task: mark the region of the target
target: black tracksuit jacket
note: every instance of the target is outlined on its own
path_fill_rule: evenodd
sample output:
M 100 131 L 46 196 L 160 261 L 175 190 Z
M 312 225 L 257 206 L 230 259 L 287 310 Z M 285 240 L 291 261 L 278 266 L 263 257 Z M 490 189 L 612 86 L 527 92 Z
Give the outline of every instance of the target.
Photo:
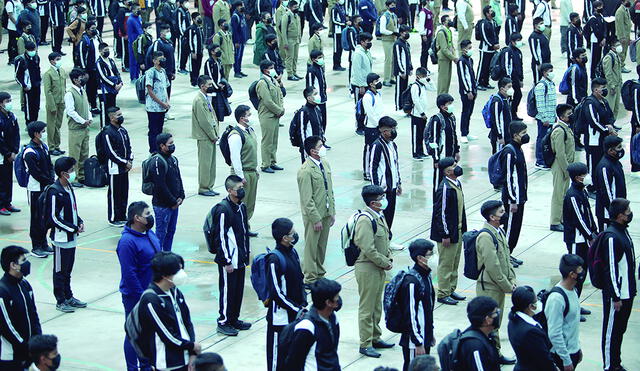
M 18 153 L 20 148 L 20 136 L 18 122 L 16 117 L 13 113 L 9 112 L 6 114 L 0 112 L 0 155 L 7 159 L 11 153 Z
M 163 159 L 153 158 L 152 168 L 153 180 L 154 185 L 152 202 L 153 206 L 165 207 L 166 208 L 175 206 L 179 197 L 184 200 L 185 195 L 177 158 L 171 155 L 159 154 Z
M 512 142 L 503 149 L 502 160 L 506 175 L 506 181 L 502 188 L 502 196 L 503 200 L 507 200 L 511 204 L 524 204 L 527 200 L 527 195 L 528 181 L 526 161 L 520 144 Z
M 227 197 L 214 206 L 212 210 L 212 219 L 214 223 L 213 238 L 212 246 L 215 246 L 217 253 L 215 258 L 215 262 L 224 266 L 228 265 L 232 265 L 235 269 L 244 267 L 249 265 L 250 247 L 249 242 L 249 238 L 247 234 L 249 230 L 246 205 L 244 203 L 236 204 Z
M 597 235 L 597 224 L 593 216 L 586 191 L 583 184 L 573 182 L 568 189 L 564 198 L 563 205 L 564 242 L 568 244 L 574 244 L 579 233 L 583 238 L 585 242 L 592 240 Z
M 273 254 L 267 255 L 267 270 L 268 278 L 271 279 L 270 285 L 270 295 L 271 301 L 267 315 L 267 320 L 270 325 L 279 326 L 285 325 L 293 321 L 299 311 L 307 305 L 306 295 L 303 284 L 303 280 L 304 276 L 301 269 L 300 262 L 297 252 L 291 247 L 286 247 L 279 244 L 275 247 L 284 255 L 286 263 L 286 267 L 282 267 L 278 257 Z
M 457 243 L 462 237 L 459 233 L 460 217 L 458 214 L 458 199 L 456 190 L 453 187 L 452 182 L 449 178 L 445 177 L 439 185 L 435 195 L 433 208 L 430 239 L 437 242 L 442 242 L 442 239 L 450 238 L 450 243 Z M 462 215 L 462 223 L 461 233 L 463 234 L 467 231 L 466 212 L 463 206 Z
M 337 351 L 340 333 L 340 327 L 335 313 L 327 320 L 321 318 L 316 308 L 312 307 L 302 320 L 295 327 L 291 344 L 286 360 L 287 370 L 294 371 L 302 371 L 311 368 L 318 371 L 341 371 Z
M 622 165 L 618 159 L 612 158 L 609 154 L 605 154 L 595 168 L 593 181 L 596 189 L 596 217 L 603 218 L 605 214 L 605 209 L 608 209 L 612 201 L 616 198 L 627 198 L 627 193 L 626 184 Z
M 432 339 L 434 339 L 433 313 L 435 302 L 435 292 L 432 281 L 430 269 L 425 269 L 416 264 L 412 269 L 420 275 L 420 283 L 414 275 L 406 275 L 399 290 L 399 303 L 403 309 L 403 317 L 406 321 L 405 328 L 407 331 L 402 333 L 399 344 L 403 347 L 409 347 L 410 343 L 417 347 L 420 346 L 430 347 Z
M 629 234 L 627 227 L 612 221 L 606 230 L 606 234 L 603 240 L 607 253 L 603 254 L 609 271 L 607 275 L 608 279 L 604 291 L 614 302 L 624 299 L 632 299 L 637 295 L 636 267 L 634 247 L 633 242 Z M 615 258 L 613 260 L 609 259 L 611 255 Z

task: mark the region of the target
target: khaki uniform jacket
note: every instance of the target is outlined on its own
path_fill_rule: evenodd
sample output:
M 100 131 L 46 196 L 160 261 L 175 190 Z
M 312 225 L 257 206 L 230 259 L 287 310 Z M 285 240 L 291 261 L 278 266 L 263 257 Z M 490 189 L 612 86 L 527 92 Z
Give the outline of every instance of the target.
M 371 220 L 367 216 L 362 216 L 357 220 L 355 230 L 354 242 L 361 251 L 356 263 L 370 263 L 381 269 L 388 267 L 391 263 L 391 255 L 389 233 L 389 228 L 384 217 L 368 207 L 363 210 L 369 213 L 374 219 L 377 225 L 377 230 L 374 236 Z
M 482 232 L 477 236 L 476 245 L 478 261 L 478 267 L 483 269 L 477 282 L 478 285 L 486 290 L 496 290 L 505 293 L 511 292 L 516 278 L 514 270 L 510 262 L 510 251 L 504 233 L 500 234 L 496 232 L 495 228 L 486 222 L 483 227 L 489 230 L 496 238 L 498 245 L 497 249 L 491 236 L 486 232 Z
M 64 96 L 66 92 L 66 87 L 67 73 L 62 67 L 58 71 L 54 68 L 50 68 L 42 75 L 43 93 L 46 98 L 46 110 L 50 112 L 56 112 L 59 106 L 64 106 Z
M 214 24 L 214 30 L 220 30 L 218 23 L 219 19 L 224 19 L 230 22 L 231 16 L 231 7 L 228 1 L 216 1 L 213 7 L 212 12 L 212 16 Z
M 256 91 L 259 101 L 258 112 L 259 116 L 277 118 L 281 117 L 284 113 L 283 100 L 283 95 L 279 85 L 276 84 L 272 78 L 263 75 L 256 85 Z
M 575 147 L 573 131 L 562 121 L 558 120 L 552 129 L 551 138 L 551 143 L 552 149 L 555 154 L 555 158 L 554 163 L 556 163 L 568 177 L 567 166 L 575 161 Z M 557 128 L 559 126 L 562 128 Z
M 304 219 L 314 224 L 320 221 L 326 217 L 335 215 L 335 202 L 332 184 L 331 168 L 328 162 L 322 159 L 320 161 L 324 168 L 327 184 L 327 189 L 325 189 L 324 178 L 320 167 L 309 156 L 298 171 L 297 178 L 300 200 L 301 211 Z
M 456 58 L 455 51 L 453 44 L 452 34 L 449 28 L 440 26 L 437 31 L 436 36 L 436 45 L 437 55 L 439 60 L 446 59 L 449 61 L 453 61 Z
M 622 3 L 618 8 L 615 13 L 615 34 L 617 38 L 621 41 L 630 41 L 630 35 L 632 28 L 632 24 L 629 11 Z
M 65 29 L 66 32 L 70 39 L 73 44 L 78 45 L 82 38 L 82 36 L 85 32 L 86 22 L 83 21 L 78 17 L 68 26 Z
M 619 57 L 615 52 L 610 51 L 602 57 L 602 63 L 604 75 L 607 81 L 607 86 L 611 92 L 612 92 L 622 87 L 622 78 L 621 74 L 622 64 Z
M 26 51 L 26 49 L 25 44 L 29 41 L 33 42 L 35 45 L 36 41 L 36 40 L 35 36 L 29 34 L 23 33 L 17 40 L 17 48 L 18 54 L 16 55 L 23 55 Z
M 319 50 L 323 53 L 323 46 L 321 37 L 318 35 L 314 34 L 309 40 L 308 42 L 308 46 L 309 58 L 307 63 L 310 64 L 312 63 L 311 58 L 311 52 L 314 50 Z
M 300 20 L 297 14 L 292 13 L 290 9 L 287 9 L 282 16 L 279 27 L 283 43 L 288 44 L 300 43 L 301 39 Z
M 234 47 L 231 34 L 229 31 L 225 31 L 219 30 L 214 36 L 212 42 L 219 45 L 222 55 L 220 59 L 220 63 L 224 65 L 229 65 L 234 63 Z
M 199 91 L 194 98 L 192 104 L 192 138 L 198 140 L 206 140 L 213 141 L 218 139 L 218 122 L 213 110 L 213 106 L 209 104 L 208 99 Z

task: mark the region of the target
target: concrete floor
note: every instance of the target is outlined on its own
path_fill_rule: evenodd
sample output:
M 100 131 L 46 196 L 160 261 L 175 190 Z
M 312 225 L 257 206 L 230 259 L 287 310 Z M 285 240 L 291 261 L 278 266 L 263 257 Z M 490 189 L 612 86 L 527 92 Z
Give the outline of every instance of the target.
M 108 226 L 106 219 L 106 188 L 77 190 L 79 209 L 87 230 L 80 238 L 72 284 L 77 297 L 88 302 L 89 306 L 72 314 L 56 312 L 51 282 L 52 259 L 31 258 L 33 269 L 29 280 L 34 288 L 44 333 L 57 334 L 64 370 L 125 370 L 122 347 L 124 316 L 118 286 L 120 275 L 115 249 L 121 230 Z M 188 76 L 178 75 L 173 87 L 171 114 L 176 118 L 165 125 L 165 130 L 174 134 L 187 198 L 181 208 L 173 251 L 185 257 L 190 280 L 183 290 L 190 307 L 198 341 L 209 351 L 220 352 L 229 370 L 265 370 L 265 310 L 257 299 L 247 277 L 241 318 L 253 323 L 253 328 L 232 339 L 215 333 L 218 306 L 217 270 L 203 240 L 201 228 L 205 215 L 219 199 L 197 196 L 196 145 L 190 137 L 191 102 L 196 91 L 189 86 Z M 347 72 L 335 73 L 327 66 L 329 120 L 327 137 L 333 148 L 327 155 L 333 169 L 337 211 L 336 224 L 331 231 L 326 263 L 328 277 L 342 283 L 344 305 L 339 314 L 342 330 L 339 351 L 342 368 L 353 370 L 370 370 L 380 365 L 402 368 L 402 356 L 399 347 L 383 351 L 381 359 L 369 359 L 358 354 L 357 309 L 357 288 L 352 269 L 345 266 L 340 249 L 340 228 L 354 209 L 361 207 L 361 153 L 363 138 L 354 134 L 353 103 L 346 90 Z M 522 234 L 515 254 L 526 263 L 516 271 L 519 283 L 533 286 L 537 291 L 554 283 L 560 278 L 557 268 L 560 256 L 566 252 L 561 234 L 548 230 L 551 173 L 534 169 L 533 143 L 524 147 L 529 167 L 529 195 Z M 404 193 L 398 200 L 393 242 L 408 245 L 414 238 L 427 237 L 430 230 L 432 169 L 431 161 L 417 162 L 411 159 L 410 120 L 393 109 L 393 88 L 384 88 L 382 92 L 387 113 L 399 121 L 398 145 Z M 256 254 L 273 245 L 269 226 L 276 217 L 291 217 L 299 231 L 303 230 L 295 177 L 300 164 L 297 149 L 290 147 L 286 127 L 280 131 L 279 163 L 286 170 L 275 174 L 261 174 L 257 205 L 252 225 L 261 237 L 252 240 L 252 252 Z M 485 173 L 490 147 L 481 116 L 482 107 L 492 92 L 479 92 L 470 130 L 479 139 L 461 147 L 461 163 L 469 228 L 478 228 L 482 224 L 479 208 L 484 201 L 500 197 L 490 187 Z M 141 161 L 147 156 L 146 117 L 143 106 L 137 103 L 133 86 L 125 73 L 126 84 L 117 103 L 122 107 L 136 157 L 131 175 L 130 201 L 151 199 L 141 193 Z M 581 301 L 594 312 L 581 327 L 581 343 L 585 355 L 581 370 L 601 370 L 600 340 L 602 315 L 601 293 L 587 283 Z M 30 248 L 28 232 L 29 216 L 25 190 L 14 184 L 14 204 L 23 209 L 22 213 L 0 218 L 0 240 L 2 244 L 17 244 Z M 435 331 L 438 341 L 455 328 L 468 327 L 463 303 L 454 307 L 438 305 L 435 311 Z M 638 349 L 640 314 L 634 309 L 623 346 L 622 358 L 628 370 L 640 370 L 640 357 L 633 352 Z M 251 77 L 231 80 L 234 91 L 231 105 L 248 104 L 247 87 L 257 76 L 257 67 L 245 63 L 244 71 Z M 287 82 L 286 113 L 282 120 L 287 126 L 294 111 L 302 104 L 304 82 Z M 0 69 L 0 90 L 10 90 L 15 100 L 19 96 L 12 69 L 5 64 L 7 54 L 1 54 L 3 65 Z M 638 178 L 626 177 L 633 209 L 640 210 L 640 201 L 633 192 L 640 190 Z M 222 184 L 229 170 L 218 155 L 216 190 L 224 192 Z M 560 82 L 565 65 L 564 57 L 555 47 L 552 61 L 557 64 L 556 83 Z M 394 273 L 410 264 L 407 250 L 395 254 Z M 379 41 L 374 41 L 375 72 L 382 73 L 383 52 Z M 459 290 L 470 297 L 475 296 L 475 283 L 461 276 Z M 629 116 L 626 112 L 617 124 L 622 126 L 625 146 L 630 142 Z M 411 34 L 413 61 L 417 64 L 420 48 L 418 34 Z M 526 91 L 519 114 L 530 123 L 531 138 L 535 138 L 535 123 L 525 114 Z M 507 339 L 505 319 L 501 330 L 505 355 L 513 355 Z M 529 52 L 527 47 L 524 63 L 527 87 L 531 85 Z M 305 35 L 300 53 L 299 68 L 303 73 L 307 52 Z M 331 64 L 331 39 L 324 38 L 327 64 Z M 62 61 L 68 72 L 71 68 L 70 47 L 64 46 L 68 56 Z M 384 340 L 397 342 L 400 336 L 384 330 Z M 636 240 L 640 237 L 640 227 L 635 222 L 629 231 Z M 44 72 L 49 47 L 41 47 L 40 52 Z M 450 92 L 458 100 L 458 83 L 454 76 Z M 551 45 L 559 45 L 559 31 L 555 25 Z M 63 149 L 67 149 L 67 123 L 63 127 Z M 251 61 L 253 48 L 248 46 L 244 61 Z M 528 38 L 531 22 L 527 20 L 523 34 Z M 629 171 L 629 148 L 623 166 Z M 113 33 L 106 31 L 105 39 L 111 43 Z M 93 127 L 90 147 L 93 154 L 93 137 L 97 131 Z M 40 118 L 45 120 L 43 99 Z M 458 112 L 462 108 L 459 100 L 454 103 Z M 300 256 L 305 241 L 299 241 Z M 479 60 L 476 48 L 473 59 Z M 22 143 L 28 136 L 22 132 Z

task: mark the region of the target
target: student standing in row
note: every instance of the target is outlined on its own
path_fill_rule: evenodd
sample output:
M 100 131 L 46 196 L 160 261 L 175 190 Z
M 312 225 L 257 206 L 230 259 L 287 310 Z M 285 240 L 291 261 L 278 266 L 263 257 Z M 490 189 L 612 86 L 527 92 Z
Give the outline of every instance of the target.
M 588 59 L 586 50 L 583 48 L 577 48 L 573 50 L 571 58 L 572 62 L 573 62 L 569 68 L 570 70 L 568 77 L 569 86 L 570 88 L 567 97 L 566 103 L 574 107 L 575 108 L 587 95 L 587 85 L 589 80 L 586 65 Z M 575 123 L 572 123 L 571 127 L 574 128 Z
M 601 62 L 603 49 L 606 45 L 607 27 L 606 21 L 604 19 L 603 12 L 604 6 L 602 1 L 598 0 L 593 3 L 593 8 L 595 11 L 588 19 L 585 27 L 589 32 L 585 35 L 591 51 L 591 57 L 589 58 L 591 62 L 590 69 L 590 75 L 591 79 L 595 79 L 597 66 Z
M 20 131 L 16 117 L 11 111 L 13 107 L 12 99 L 9 93 L 5 92 L 0 92 L 0 215 L 11 215 L 12 212 L 18 212 L 22 211 L 12 205 L 14 162 L 20 149 Z
M 471 300 L 467 306 L 466 313 L 471 326 L 462 332 L 469 338 L 461 344 L 459 350 L 459 363 L 462 370 L 475 370 L 500 371 L 499 360 L 499 356 L 495 346 L 495 341 L 492 336 L 499 328 L 501 312 L 496 301 L 490 297 L 482 296 L 478 296 Z
M 411 96 L 413 103 L 413 107 L 411 113 L 412 155 L 415 160 L 421 160 L 427 157 L 424 151 L 424 132 L 427 122 L 427 112 L 429 104 L 429 100 L 427 88 L 427 84 L 429 83 L 428 72 L 425 68 L 419 67 L 416 71 L 416 78 L 415 82 L 411 87 Z
M 397 136 L 397 122 L 393 119 L 387 116 L 383 116 L 378 122 L 379 137 L 372 143 L 369 161 L 369 174 L 372 184 L 381 186 L 384 190 L 387 204 L 383 212 L 388 227 L 391 228 L 394 220 L 397 196 L 401 196 L 402 194 L 399 160 L 397 145 L 394 141 Z
M 327 84 L 325 74 L 325 65 L 324 56 L 321 50 L 313 50 L 310 54 L 311 62 L 307 67 L 307 71 L 305 81 L 307 88 L 312 87 L 316 90 L 319 100 L 318 102 L 314 102 L 320 111 L 323 136 L 326 131 L 327 117 Z
M 15 79 L 22 89 L 21 96 L 21 103 L 25 116 L 25 123 L 29 123 L 38 120 L 38 113 L 40 106 L 41 83 L 40 60 L 39 56 L 37 55 L 36 44 L 30 41 L 25 43 L 25 52 L 15 58 Z
M 564 228 L 562 223 L 563 217 L 563 200 L 570 183 L 568 171 L 568 166 L 574 162 L 575 158 L 575 145 L 574 134 L 570 127 L 573 108 L 566 104 L 559 104 L 556 109 L 556 115 L 558 119 L 551 129 L 552 131 L 550 135 L 551 143 L 551 148 L 555 156 L 555 158 L 551 166 L 551 170 L 553 178 L 553 190 L 550 205 L 551 205 L 550 220 L 550 230 L 554 231 L 563 232 Z
M 279 32 L 282 42 L 281 46 L 285 52 L 285 57 L 288 80 L 295 81 L 302 79 L 297 74 L 297 65 L 299 45 L 301 40 L 301 34 L 300 21 L 298 13 L 299 6 L 297 1 L 291 0 L 289 2 L 278 27 Z
M 439 160 L 445 157 L 452 157 L 458 162 L 460 158 L 460 147 L 457 140 L 456 123 L 455 117 L 452 106 L 454 99 L 451 95 L 446 93 L 438 95 L 436 100 L 436 104 L 439 110 L 437 114 L 431 117 L 430 124 L 425 132 L 426 135 L 425 142 L 428 148 L 428 153 L 432 156 L 433 162 L 433 186 L 432 190 L 434 195 L 438 187 L 444 176 L 438 165 Z
M 456 51 L 453 42 L 453 37 L 451 29 L 452 25 L 449 15 L 442 15 L 440 21 L 440 25 L 436 33 L 435 39 L 438 61 L 438 70 L 437 93 L 438 95 L 448 93 L 450 86 L 452 74 L 452 62 L 457 63 Z
M 241 71 L 241 66 L 244 53 L 245 45 L 250 37 L 250 31 L 247 25 L 245 13 L 245 6 L 242 1 L 237 1 L 233 4 L 234 10 L 231 21 L 232 38 L 234 46 L 234 77 L 239 78 L 248 76 Z
M 462 111 L 460 119 L 461 134 L 460 143 L 468 143 L 468 141 L 476 139 L 474 135 L 469 135 L 470 119 L 474 109 L 475 100 L 477 96 L 477 82 L 474 71 L 472 55 L 472 42 L 467 39 L 460 41 L 460 56 L 456 64 L 457 68 L 457 73 L 459 85 L 459 92 L 462 105 Z
M 259 176 L 257 172 L 258 162 L 257 158 L 258 146 L 255 131 L 251 124 L 250 118 L 252 114 L 249 106 L 245 105 L 239 105 L 235 110 L 234 114 L 237 124 L 228 137 L 231 161 L 231 174 L 236 175 L 242 179 L 242 183 L 246 194 L 243 201 L 247 209 L 247 220 L 251 220 L 254 212 L 256 201 L 257 187 Z M 248 230 L 249 237 L 257 237 L 257 233 Z
M 615 136 L 607 136 L 604 140 L 604 146 L 605 154 L 595 168 L 593 179 L 596 192 L 596 216 L 598 219 L 598 226 L 600 231 L 604 230 L 605 224 L 608 225 L 611 217 L 608 212 L 614 199 L 627 197 L 627 190 L 623 167 L 619 160 L 624 156 L 625 151 L 622 145 L 622 138 Z
M 355 48 L 355 50 L 352 55 L 350 70 L 350 83 L 352 94 L 354 98 L 354 104 L 356 104 L 359 99 L 363 98 L 368 88 L 369 84 L 367 80 L 369 75 L 372 71 L 373 60 L 370 51 L 372 44 L 372 34 L 364 32 L 357 35 L 358 44 Z M 365 120 L 356 122 L 356 133 L 360 135 L 365 135 Z
M 331 18 L 333 26 L 333 71 L 343 71 L 346 69 L 341 66 L 342 52 L 343 52 L 341 39 L 348 36 L 342 33 L 347 25 L 347 15 L 345 9 L 345 0 L 338 0 L 331 10 Z
M 88 158 L 89 150 L 89 127 L 92 123 L 92 116 L 88 99 L 89 94 L 86 88 L 89 77 L 86 72 L 78 68 L 74 68 L 69 75 L 72 85 L 67 91 L 64 97 L 65 109 L 65 113 L 68 117 L 69 139 L 69 156 L 75 159 L 77 163 L 77 178 L 71 182 L 72 186 L 80 188 L 84 186 L 84 161 Z
M 51 67 L 43 74 L 42 80 L 45 97 L 47 120 L 47 143 L 53 156 L 63 155 L 65 151 L 60 150 L 60 132 L 65 109 L 64 98 L 66 90 L 66 81 L 68 76 L 66 72 L 62 67 L 61 54 L 57 52 L 52 52 L 48 58 Z
M 500 151 L 504 146 L 510 142 L 512 135 L 509 126 L 512 121 L 511 98 L 514 94 L 512 79 L 505 77 L 498 81 L 498 93 L 492 96 L 490 106 L 490 115 L 491 127 L 489 136 L 492 147 L 492 154 Z
M 398 37 L 393 45 L 393 74 L 396 80 L 395 91 L 395 104 L 396 110 L 402 110 L 402 103 L 401 101 L 403 92 L 407 89 L 409 78 L 413 72 L 413 67 L 411 63 L 411 59 L 410 46 L 408 42 L 410 34 L 410 28 L 405 25 L 400 25 L 400 36 Z
M 104 115 L 104 124 L 110 121 L 106 112 L 107 108 L 116 106 L 116 99 L 119 92 L 123 85 L 120 73 L 113 58 L 110 57 L 110 52 L 108 44 L 104 43 L 100 43 L 99 47 L 100 57 L 97 59 L 96 64 L 99 78 L 100 96 L 99 100 L 101 105 L 101 110 Z M 101 119 L 101 128 L 103 124 Z
M 276 78 L 276 73 L 274 69 L 274 62 L 263 60 L 260 65 L 261 76 L 256 85 L 256 92 L 259 100 L 258 113 L 262 133 L 261 150 L 261 155 L 262 163 L 261 170 L 266 173 L 272 173 L 285 169 L 277 165 L 276 155 L 278 144 L 279 119 L 284 115 L 285 111 L 283 104 L 283 98 L 286 92 L 284 89 L 281 79 Z
M 502 67 L 505 73 L 504 76 L 511 79 L 513 91 L 511 98 L 510 111 L 511 109 L 511 118 L 522 121 L 517 114 L 518 108 L 523 95 L 522 92 L 524 78 L 523 65 L 523 57 L 521 48 L 525 45 L 522 40 L 522 35 L 519 33 L 514 33 L 510 35 L 510 41 L 506 49 L 504 58 L 500 62 L 505 63 Z
M 539 69 L 541 79 L 534 85 L 534 90 L 536 109 L 537 113 L 535 117 L 537 122 L 537 135 L 535 147 L 536 162 L 535 167 L 542 170 L 549 170 L 549 168 L 545 163 L 542 150 L 543 144 L 543 139 L 546 134 L 552 127 L 556 120 L 556 107 L 557 103 L 556 90 L 556 86 L 553 80 L 555 76 L 553 69 L 553 65 L 549 63 L 543 63 Z
M 386 6 L 386 10 L 380 17 L 380 31 L 384 54 L 384 64 L 383 85 L 389 87 L 396 82 L 392 80 L 393 45 L 398 34 L 398 19 L 395 13 L 396 5 L 396 0 L 386 0 L 385 4 Z
M 195 12 L 191 14 L 191 16 L 193 23 L 186 29 L 185 34 L 186 39 L 183 40 L 183 54 L 185 61 L 185 67 L 187 59 L 190 62 L 190 80 L 191 86 L 198 86 L 197 84 L 201 69 L 203 56 L 204 36 L 202 28 L 202 18 L 199 13 Z
M 566 32 L 567 34 L 567 55 L 568 65 L 570 65 L 571 61 L 574 57 L 574 50 L 585 47 L 585 37 L 584 32 L 582 26 L 580 15 L 577 13 L 573 12 L 569 15 L 570 19 L 570 23 Z
M 192 138 L 197 140 L 198 156 L 198 194 L 204 196 L 216 196 L 220 194 L 213 190 L 216 174 L 216 143 L 219 137 L 218 128 L 219 124 L 212 105 L 207 94 L 213 93 L 215 89 L 211 78 L 206 75 L 201 75 L 198 79 L 198 85 L 199 91 L 195 96 L 192 103 Z
M 480 49 L 480 60 L 478 64 L 477 78 L 478 80 L 478 90 L 483 90 L 492 89 L 493 87 L 489 85 L 490 62 L 494 54 L 499 48 L 499 40 L 494 19 L 495 13 L 491 8 L 491 6 L 487 5 L 482 9 L 483 19 L 479 21 L 480 25 L 480 37 L 481 37 L 479 49 Z
M 542 78 L 540 68 L 542 64 L 551 62 L 551 53 L 549 45 L 549 40 L 543 33 L 546 27 L 542 18 L 538 17 L 533 20 L 534 29 L 528 40 L 530 50 L 532 58 L 531 61 L 531 68 L 533 75 L 533 81 L 535 85 Z
M 605 97 L 610 93 L 605 78 L 596 78 L 591 80 L 591 94 L 584 103 L 584 110 L 588 113 L 585 118 L 587 125 L 584 125 L 587 129 L 584 142 L 586 147 L 587 159 L 587 165 L 589 166 L 594 182 L 596 176 L 595 169 L 603 156 L 604 152 L 604 139 L 615 132 L 613 125 L 615 121 L 613 113 Z
M 133 156 L 130 139 L 127 129 L 122 126 L 125 120 L 119 107 L 114 106 L 107 108 L 106 113 L 109 120 L 105 129 L 105 134 L 104 138 L 108 157 L 107 164 L 107 171 L 109 178 L 109 184 L 107 196 L 108 200 L 108 220 L 111 225 L 119 227 L 124 226 L 127 221 L 126 214 L 126 210 L 128 202 L 129 184 L 129 172 L 132 167 Z
M 153 64 L 145 71 L 145 82 L 147 90 L 145 108 L 148 119 L 148 137 L 149 153 L 154 153 L 158 152 L 157 141 L 157 136 L 162 132 L 166 114 L 171 108 L 168 91 L 170 87 L 170 82 L 166 70 L 161 66 L 166 62 L 166 57 L 162 51 L 154 51 L 152 60 Z

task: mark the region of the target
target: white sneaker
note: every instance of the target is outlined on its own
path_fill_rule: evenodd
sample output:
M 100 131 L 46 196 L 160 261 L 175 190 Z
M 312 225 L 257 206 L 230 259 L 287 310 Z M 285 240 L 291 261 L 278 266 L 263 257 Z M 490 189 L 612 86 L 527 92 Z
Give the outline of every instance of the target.
M 394 251 L 401 251 L 405 249 L 406 247 L 403 245 L 396 243 L 390 243 L 390 248 Z
M 464 144 L 467 144 L 469 142 L 467 137 L 466 136 L 462 136 L 460 139 L 460 142 Z
M 467 139 L 471 141 L 479 139 L 476 136 L 472 135 L 468 134 L 470 135 L 467 135 Z

